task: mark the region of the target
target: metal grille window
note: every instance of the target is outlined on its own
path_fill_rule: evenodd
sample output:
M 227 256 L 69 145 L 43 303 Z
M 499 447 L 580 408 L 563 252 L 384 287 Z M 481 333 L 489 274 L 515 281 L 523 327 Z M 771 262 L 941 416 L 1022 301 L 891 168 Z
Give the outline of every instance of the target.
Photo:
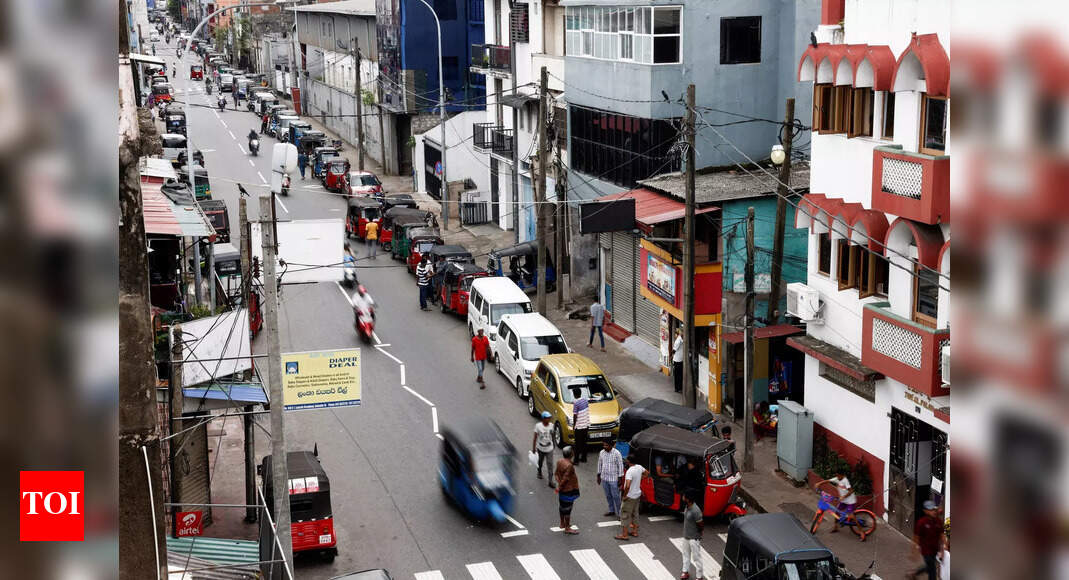
M 918 369 L 922 368 L 923 337 L 918 333 L 891 323 L 877 317 L 873 319 L 872 334 L 872 339 L 871 343 L 873 350 L 898 361 Z
M 570 110 L 571 124 L 571 165 L 576 170 L 622 186 L 632 186 L 637 180 L 646 179 L 658 174 L 679 170 L 681 164 L 678 156 L 669 152 L 678 133 L 669 120 L 637 118 L 598 110 L 572 106 Z
M 580 6 L 567 8 L 565 20 L 566 36 L 566 55 L 608 60 L 631 61 L 647 64 L 676 64 L 681 62 L 682 30 L 682 8 L 677 6 L 639 7 Z
M 923 184 L 923 168 L 920 163 L 884 156 L 882 160 L 882 167 L 881 190 L 886 193 L 919 200 L 922 194 Z
M 518 3 L 511 9 L 510 28 L 511 38 L 513 42 L 529 42 L 529 28 L 528 5 L 523 3 Z

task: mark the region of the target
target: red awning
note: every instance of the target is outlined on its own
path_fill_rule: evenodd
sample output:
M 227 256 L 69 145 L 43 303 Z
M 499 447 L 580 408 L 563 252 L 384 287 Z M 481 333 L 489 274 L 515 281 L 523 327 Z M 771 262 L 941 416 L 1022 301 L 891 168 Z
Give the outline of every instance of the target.
M 610 201 L 628 198 L 635 199 L 636 222 L 646 226 L 650 226 L 668 221 L 684 218 L 686 208 L 684 203 L 678 200 L 643 188 L 599 197 L 595 201 Z M 695 208 L 695 215 L 702 214 L 719 210 L 714 206 L 702 208 Z
M 857 66 L 867 53 L 868 46 L 864 44 L 855 44 L 851 45 L 845 45 L 841 55 L 835 64 L 834 83 L 837 85 L 848 85 L 853 86 Z
M 918 261 L 925 266 L 939 271 L 939 259 L 944 243 L 944 237 L 939 226 L 920 223 L 904 218 L 897 218 L 891 225 L 887 232 L 885 245 L 903 255 L 911 243 L 917 247 Z M 891 256 L 890 252 L 885 250 L 885 256 Z M 904 240 L 901 236 L 907 236 Z
M 855 214 L 853 218 L 848 222 L 850 237 L 852 242 L 862 245 L 867 245 L 869 249 L 875 252 L 883 253 L 883 245 L 889 225 L 885 214 L 875 210 L 863 209 Z
M 919 81 L 925 81 L 924 92 L 931 96 L 949 97 L 950 64 L 948 55 L 934 32 L 930 34 L 914 35 L 909 45 L 898 58 L 891 85 L 893 91 L 903 91 L 920 90 Z
M 894 72 L 896 60 L 889 47 L 882 45 L 853 44 L 849 45 L 821 43 L 816 46 L 809 45 L 803 53 L 799 63 L 797 77 L 799 81 L 814 81 L 818 83 L 830 83 L 860 87 L 871 87 L 875 90 L 889 90 Z
M 886 91 L 890 90 L 894 73 L 896 68 L 896 59 L 888 46 L 884 45 L 868 46 L 865 55 L 855 64 L 854 73 L 854 87 L 870 87 L 878 91 Z
M 757 340 L 794 335 L 804 333 L 804 329 L 786 324 L 775 325 L 757 328 L 754 329 L 754 339 Z M 743 332 L 739 331 L 722 335 L 722 340 L 724 343 L 737 344 L 742 343 L 744 339 Z

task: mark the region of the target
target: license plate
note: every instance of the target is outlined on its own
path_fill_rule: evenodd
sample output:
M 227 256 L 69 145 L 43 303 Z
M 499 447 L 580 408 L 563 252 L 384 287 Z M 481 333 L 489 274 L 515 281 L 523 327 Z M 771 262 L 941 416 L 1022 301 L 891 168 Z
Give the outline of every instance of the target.
M 588 436 L 592 439 L 602 438 L 606 438 L 611 437 L 611 433 L 612 432 L 609 431 L 605 432 L 600 432 L 592 433 Z
M 332 536 L 331 534 L 327 534 L 323 535 L 319 535 L 319 544 L 328 544 L 331 542 Z

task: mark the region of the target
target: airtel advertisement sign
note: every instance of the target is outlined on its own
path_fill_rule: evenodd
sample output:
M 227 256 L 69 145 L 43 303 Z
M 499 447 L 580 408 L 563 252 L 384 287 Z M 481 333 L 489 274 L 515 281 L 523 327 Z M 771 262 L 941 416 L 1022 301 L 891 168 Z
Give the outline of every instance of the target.
M 180 537 L 201 536 L 203 532 L 203 515 L 201 511 L 190 511 L 188 512 L 177 512 L 175 519 L 175 536 Z

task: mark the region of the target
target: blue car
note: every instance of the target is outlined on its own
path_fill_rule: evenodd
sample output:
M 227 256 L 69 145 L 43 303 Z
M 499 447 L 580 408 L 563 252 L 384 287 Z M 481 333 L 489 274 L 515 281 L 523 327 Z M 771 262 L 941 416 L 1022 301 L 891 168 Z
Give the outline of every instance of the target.
M 440 484 L 444 493 L 469 515 L 478 520 L 503 522 L 514 507 L 515 497 L 514 477 L 516 450 L 498 425 L 490 419 L 480 418 L 469 421 L 460 428 L 446 428 L 441 432 L 442 438 L 441 455 L 438 469 Z
M 505 248 L 492 250 L 489 255 L 487 268 L 491 276 L 504 276 L 513 280 L 518 287 L 529 293 L 537 289 L 537 281 L 538 263 L 537 259 L 538 247 L 536 241 L 529 241 Z M 547 291 L 554 291 L 556 279 L 554 266 L 547 250 L 546 261 L 546 285 Z

